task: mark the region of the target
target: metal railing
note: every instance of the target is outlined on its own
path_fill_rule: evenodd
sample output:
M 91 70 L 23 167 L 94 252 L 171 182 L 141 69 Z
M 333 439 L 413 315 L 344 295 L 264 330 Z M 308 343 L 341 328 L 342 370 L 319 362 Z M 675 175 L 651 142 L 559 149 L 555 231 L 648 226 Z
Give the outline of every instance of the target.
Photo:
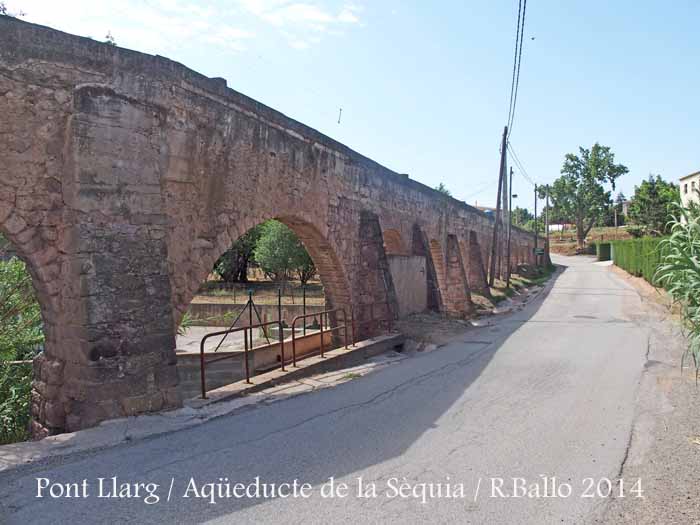
M 250 383 L 250 369 L 248 353 L 253 350 L 253 329 L 261 329 L 265 332 L 266 327 L 277 325 L 279 330 L 280 336 L 279 343 L 280 347 L 281 367 L 282 371 L 285 371 L 284 347 L 283 320 L 274 321 L 220 331 L 207 334 L 203 337 L 200 343 L 200 379 L 201 383 L 202 399 L 207 399 L 206 394 L 206 365 L 225 360 L 236 358 L 235 354 L 221 356 L 213 359 L 205 360 L 205 342 L 210 338 L 223 335 L 225 339 L 229 334 L 244 331 L 244 353 L 245 373 L 246 383 Z M 215 353 L 221 345 L 221 341 L 215 350 Z M 268 338 L 266 346 L 271 344 Z
M 368 313 L 368 318 L 359 320 L 355 317 L 356 307 L 351 308 L 350 320 L 344 307 L 296 316 L 291 323 L 292 366 L 297 368 L 297 329 L 298 323 L 310 318 L 316 318 L 319 322 L 318 334 L 320 338 L 319 352 L 311 352 L 304 355 L 305 358 L 319 353 L 321 357 L 325 357 L 324 335 L 330 333 L 332 338 L 335 333 L 342 331 L 344 347 L 355 346 L 360 328 L 368 326 L 368 337 L 374 337 L 380 333 L 383 325 L 389 333 L 393 328 L 393 315 L 389 301 L 381 301 L 358 306 Z M 279 339 L 276 343 L 280 345 L 280 360 L 281 370 L 285 371 L 286 362 L 284 352 L 285 348 L 284 333 L 285 322 L 281 317 L 281 297 L 278 303 L 278 320 L 253 324 L 253 312 L 260 318 L 249 294 L 249 301 L 239 314 L 229 329 L 206 334 L 200 341 L 200 375 L 202 399 L 206 399 L 206 366 L 220 361 L 236 358 L 239 351 L 211 359 L 205 357 L 205 342 L 213 337 L 224 336 L 213 351 L 217 352 L 229 334 L 244 332 L 244 355 L 245 381 L 250 384 L 251 371 L 248 353 L 254 350 L 253 337 L 253 330 L 261 329 L 267 342 L 259 347 L 274 345 L 267 336 L 268 327 L 277 326 L 279 331 Z M 249 325 L 237 328 L 233 326 L 247 309 L 249 313 Z M 377 317 L 377 310 L 380 305 L 385 305 L 383 316 Z M 304 322 L 302 330 L 303 336 L 306 336 L 306 323 Z M 336 322 L 336 326 L 331 326 L 332 319 Z M 342 323 L 337 319 L 342 313 Z
M 296 325 L 298 321 L 313 317 L 319 319 L 320 347 L 320 356 L 324 358 L 324 315 L 328 326 L 326 333 L 332 333 L 336 331 L 343 330 L 345 348 L 348 348 L 348 327 L 352 328 L 352 323 L 347 323 L 347 315 L 344 308 L 338 308 L 315 313 L 301 315 L 294 318 L 291 325 L 292 335 L 292 365 L 296 368 Z M 337 316 L 341 311 L 343 315 L 343 324 L 332 327 L 328 321 L 329 315 Z M 303 324 L 303 333 L 306 334 L 306 323 Z M 353 333 L 353 346 L 354 344 L 354 331 Z

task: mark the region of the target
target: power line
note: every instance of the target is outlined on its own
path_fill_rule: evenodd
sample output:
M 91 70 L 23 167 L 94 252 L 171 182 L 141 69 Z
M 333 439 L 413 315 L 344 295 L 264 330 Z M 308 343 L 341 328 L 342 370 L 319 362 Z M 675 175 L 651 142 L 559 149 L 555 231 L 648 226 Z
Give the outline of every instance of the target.
M 516 28 L 516 36 L 514 54 L 514 58 L 512 76 L 510 98 L 508 115 L 507 122 L 510 126 L 511 117 L 513 109 L 513 101 L 515 82 L 517 61 L 518 51 L 518 45 L 520 37 L 520 24 L 522 8 L 522 0 L 519 0 L 518 12 L 518 16 Z
M 472 193 L 463 198 L 465 202 L 473 197 L 488 190 L 491 186 L 492 182 L 488 180 L 484 185 L 480 186 L 480 189 L 475 192 Z
M 512 145 L 509 141 L 507 144 L 508 150 L 511 154 L 514 161 L 520 172 L 527 181 L 534 186 L 537 186 L 537 183 L 530 177 L 516 153 Z
M 508 125 L 509 130 L 508 137 L 510 137 L 513 125 L 517 100 L 522 52 L 525 18 L 527 0 L 519 0 L 518 21 L 516 31 L 516 40 L 514 54 L 513 75 L 512 80 L 510 102 L 509 108 Z

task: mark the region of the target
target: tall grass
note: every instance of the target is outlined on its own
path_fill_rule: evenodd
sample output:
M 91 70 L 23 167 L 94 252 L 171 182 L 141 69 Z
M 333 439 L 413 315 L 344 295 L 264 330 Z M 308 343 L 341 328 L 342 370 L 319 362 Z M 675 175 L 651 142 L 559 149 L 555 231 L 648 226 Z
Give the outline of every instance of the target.
M 688 337 L 689 345 L 683 356 L 681 366 L 684 366 L 685 359 L 689 356 L 693 359 L 696 371 L 696 381 L 700 370 L 700 208 L 683 209 L 679 205 L 677 215 L 670 223 L 671 227 L 671 235 L 662 241 L 663 258 L 655 273 L 656 280 L 669 292 L 675 303 L 679 305 L 684 329 Z

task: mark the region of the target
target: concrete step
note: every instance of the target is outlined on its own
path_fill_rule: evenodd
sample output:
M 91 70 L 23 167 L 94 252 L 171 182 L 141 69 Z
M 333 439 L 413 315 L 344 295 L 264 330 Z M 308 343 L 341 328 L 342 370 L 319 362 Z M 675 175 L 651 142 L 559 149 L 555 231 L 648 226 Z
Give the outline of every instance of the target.
M 326 352 L 324 357 L 314 356 L 297 361 L 297 367 L 293 368 L 290 363 L 286 368 L 286 372 L 278 369 L 251 377 L 250 384 L 243 380 L 220 387 L 207 392 L 207 398 L 196 397 L 186 400 L 183 404 L 194 408 L 198 408 L 219 402 L 246 395 L 273 386 L 296 380 L 316 374 L 355 366 L 370 358 L 390 350 L 394 350 L 403 346 L 405 338 L 402 334 L 390 334 L 361 341 L 347 349 L 343 347 Z

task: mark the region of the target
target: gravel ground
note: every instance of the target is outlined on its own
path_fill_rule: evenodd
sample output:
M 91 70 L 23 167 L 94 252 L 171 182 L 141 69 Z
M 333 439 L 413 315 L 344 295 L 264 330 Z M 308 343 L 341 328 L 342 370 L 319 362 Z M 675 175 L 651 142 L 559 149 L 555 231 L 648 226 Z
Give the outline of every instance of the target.
M 624 274 L 627 281 L 634 286 L 647 306 L 645 320 L 650 329 L 648 359 L 638 390 L 635 422 L 627 457 L 619 476 L 626 481 L 641 479 L 644 498 L 627 497 L 614 499 L 592 520 L 596 523 L 635 524 L 700 524 L 700 492 L 698 488 L 698 474 L 700 470 L 700 387 L 696 386 L 694 368 L 679 369 L 686 342 L 681 332 L 677 316 L 669 312 L 667 299 L 642 280 Z M 612 268 L 619 275 L 625 273 Z

